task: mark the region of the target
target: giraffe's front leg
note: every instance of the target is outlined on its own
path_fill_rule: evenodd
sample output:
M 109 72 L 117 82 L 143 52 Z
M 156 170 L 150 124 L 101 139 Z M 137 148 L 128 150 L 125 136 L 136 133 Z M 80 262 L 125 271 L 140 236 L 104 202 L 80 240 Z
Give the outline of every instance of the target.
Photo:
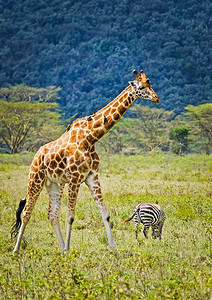
M 72 225 L 74 221 L 75 215 L 75 210 L 77 197 L 80 185 L 79 183 L 73 184 L 74 183 L 69 183 L 68 192 L 68 204 L 67 221 L 67 225 L 66 238 L 64 250 L 69 250 L 70 248 L 70 241 L 71 235 Z M 77 183 L 77 178 L 76 181 Z
M 63 191 L 64 185 L 59 185 L 61 184 L 54 183 L 47 181 L 47 183 L 46 188 L 49 195 L 49 201 L 48 218 L 54 229 L 57 236 L 58 241 L 60 246 L 60 249 L 63 250 L 65 245 L 64 242 L 61 231 L 60 226 L 59 219 L 59 215 L 61 200 L 62 195 Z
M 113 238 L 111 229 L 109 221 L 110 217 L 103 200 L 102 195 L 100 183 L 98 179 L 98 173 L 95 172 L 88 176 L 88 177 L 85 182 L 89 188 L 94 199 L 101 213 L 103 221 L 105 226 L 109 244 L 110 248 L 113 249 L 115 248 L 115 244 Z

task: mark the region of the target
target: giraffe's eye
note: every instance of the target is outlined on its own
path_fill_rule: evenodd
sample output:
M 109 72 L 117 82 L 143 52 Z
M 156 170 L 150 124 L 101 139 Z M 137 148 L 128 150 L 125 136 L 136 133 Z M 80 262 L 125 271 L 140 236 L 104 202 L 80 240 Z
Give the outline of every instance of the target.
M 141 90 L 145 89 L 145 87 L 139 87 L 139 90 Z

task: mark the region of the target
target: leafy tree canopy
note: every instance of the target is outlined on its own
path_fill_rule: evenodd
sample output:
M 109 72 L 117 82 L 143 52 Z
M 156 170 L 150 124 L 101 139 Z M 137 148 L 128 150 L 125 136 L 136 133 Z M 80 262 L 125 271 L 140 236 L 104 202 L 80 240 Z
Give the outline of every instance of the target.
M 212 149 L 212 103 L 207 103 L 207 104 L 196 106 L 191 106 L 191 105 L 186 107 L 186 112 L 184 113 L 187 118 L 192 122 L 192 129 L 194 133 L 195 134 L 201 137 L 202 147 L 208 155 Z
M 24 144 L 28 144 L 28 147 L 33 148 L 33 146 L 39 147 L 39 142 L 46 142 L 55 137 L 55 133 L 60 134 L 62 127 L 59 120 L 60 114 L 56 111 L 57 105 L 56 103 L 45 103 L 49 98 L 48 90 L 43 89 L 41 93 L 46 93 L 47 99 L 43 98 L 43 102 L 35 102 L 34 99 L 38 96 L 40 91 L 26 86 L 18 86 L 7 89 L 1 89 L 0 92 L 1 97 L 0 104 L 0 139 L 1 143 L 5 144 L 11 153 L 18 153 Z M 48 127 L 48 133 L 44 137 L 41 133 Z
M 168 143 L 168 133 L 170 125 L 170 121 L 173 116 L 173 112 L 167 111 L 161 108 L 160 109 L 156 108 L 150 108 L 147 106 L 135 105 L 132 110 L 138 119 L 139 121 L 139 127 L 136 133 L 139 138 L 141 143 L 145 144 L 146 148 L 151 151 L 158 147 L 166 146 Z
M 7 0 L 0 2 L 0 87 L 24 83 L 29 86 L 40 88 L 44 86 L 61 86 L 59 105 L 65 112 L 67 117 L 76 113 L 78 117 L 90 114 L 105 105 L 122 91 L 133 77 L 132 70 L 142 68 L 150 78 L 151 82 L 161 101 L 159 108 L 171 110 L 178 114 L 184 111 L 184 107 L 190 105 L 198 105 L 210 102 L 212 93 L 211 80 L 212 69 L 211 28 L 210 18 L 212 5 L 210 0 L 169 1 L 153 0 L 144 1 L 120 0 L 59 1 L 33 0 L 12 1 Z
M 112 153 L 119 152 L 124 150 L 127 153 L 135 153 L 139 151 L 143 151 L 147 152 L 152 151 L 158 148 L 167 148 L 169 143 L 169 129 L 171 125 L 169 121 L 172 118 L 173 114 L 172 112 L 163 110 L 164 109 L 151 108 L 137 104 L 132 109 L 133 114 L 134 118 L 122 118 L 114 127 L 103 139 L 99 141 L 100 146 L 108 153 Z
M 58 95 L 58 92 L 62 89 L 52 86 L 45 88 L 39 88 L 39 89 L 27 86 L 25 84 L 21 84 L 19 85 L 11 86 L 8 88 L 1 88 L 0 91 L 0 99 L 2 100 L 14 102 L 19 102 L 23 101 L 32 102 L 54 102 L 59 99 Z
M 188 141 L 189 130 L 188 128 L 184 126 L 182 126 L 178 127 L 172 128 L 169 135 L 171 140 L 173 141 L 172 146 L 171 146 L 174 153 L 178 154 L 182 154 L 186 152 L 188 150 L 189 140 Z

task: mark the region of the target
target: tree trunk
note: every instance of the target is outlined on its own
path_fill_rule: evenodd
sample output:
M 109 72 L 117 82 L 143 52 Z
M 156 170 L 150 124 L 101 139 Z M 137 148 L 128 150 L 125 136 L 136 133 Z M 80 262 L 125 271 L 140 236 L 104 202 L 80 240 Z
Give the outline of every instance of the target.
M 19 153 L 18 152 L 18 150 L 15 146 L 13 149 L 12 147 L 10 153 L 13 154 Z

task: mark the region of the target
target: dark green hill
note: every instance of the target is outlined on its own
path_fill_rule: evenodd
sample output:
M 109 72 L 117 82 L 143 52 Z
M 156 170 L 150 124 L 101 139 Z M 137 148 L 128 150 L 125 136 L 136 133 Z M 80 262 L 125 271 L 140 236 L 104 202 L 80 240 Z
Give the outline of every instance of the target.
M 153 87 L 160 97 L 161 103 L 159 107 L 179 113 L 189 104 L 198 105 L 211 101 L 212 88 L 211 84 L 212 64 L 212 37 L 210 33 L 212 3 L 208 0 L 180 0 L 176 1 L 144 0 L 140 1 L 122 0 L 102 0 L 74 1 L 20 0 L 12 1 L 6 0 L 0 2 L 0 42 L 1 46 L 0 67 L 0 87 L 22 83 L 36 87 L 44 87 L 53 85 L 62 87 L 60 105 L 65 112 L 67 117 L 76 113 L 80 116 L 89 114 L 105 105 L 115 97 L 128 85 L 128 81 L 134 78 L 132 71 L 135 67 L 138 71 L 142 68 L 150 79 Z

